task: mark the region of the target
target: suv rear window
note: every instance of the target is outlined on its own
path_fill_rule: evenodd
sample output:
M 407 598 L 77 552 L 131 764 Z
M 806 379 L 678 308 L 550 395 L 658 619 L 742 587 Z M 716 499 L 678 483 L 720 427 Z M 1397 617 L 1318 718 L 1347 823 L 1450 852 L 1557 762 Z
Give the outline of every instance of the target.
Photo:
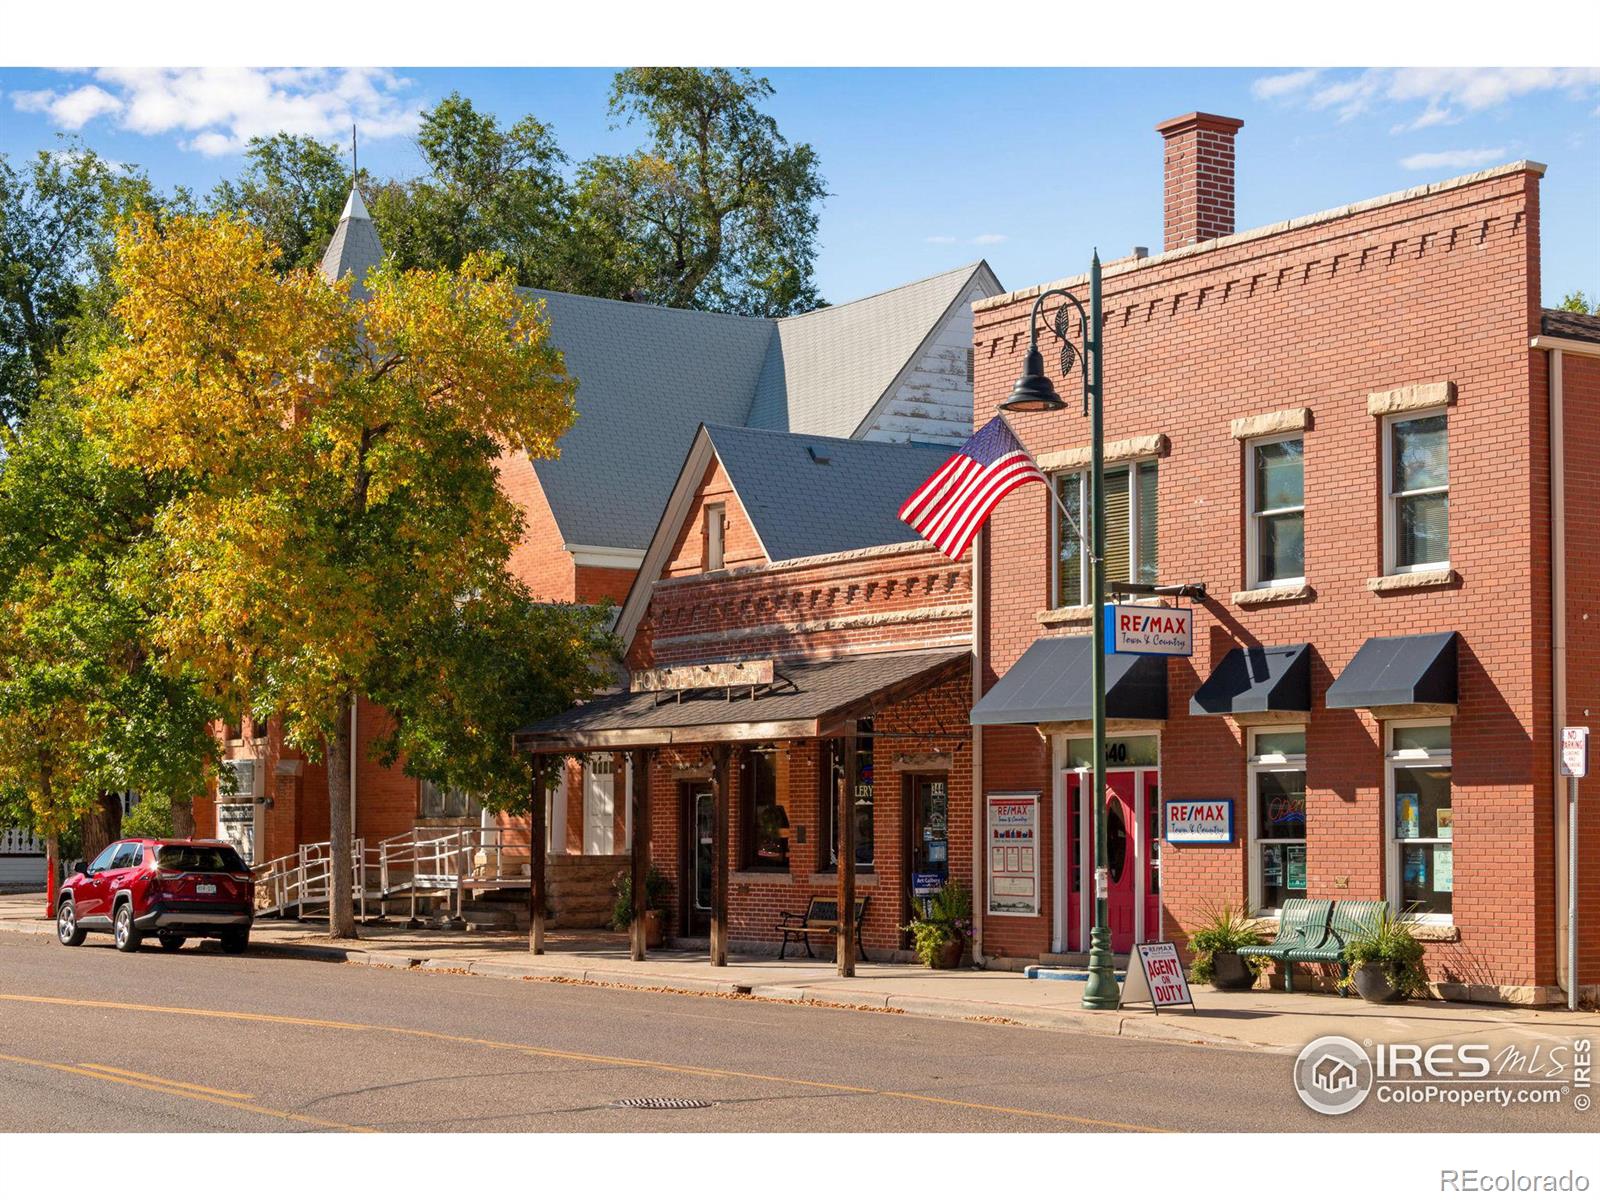
M 229 846 L 195 846 L 170 845 L 160 847 L 157 854 L 157 870 L 178 872 L 189 871 L 235 873 L 245 873 L 248 869 L 235 851 Z

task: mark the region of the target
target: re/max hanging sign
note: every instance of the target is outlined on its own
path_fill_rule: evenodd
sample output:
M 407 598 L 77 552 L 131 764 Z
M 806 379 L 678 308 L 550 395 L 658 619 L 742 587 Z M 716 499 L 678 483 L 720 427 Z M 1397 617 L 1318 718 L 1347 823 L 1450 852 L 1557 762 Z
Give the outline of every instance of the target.
M 1193 610 L 1188 608 L 1170 608 L 1145 605 L 1106 604 L 1105 647 L 1107 653 L 1137 654 L 1171 656 L 1190 656 L 1193 652 Z

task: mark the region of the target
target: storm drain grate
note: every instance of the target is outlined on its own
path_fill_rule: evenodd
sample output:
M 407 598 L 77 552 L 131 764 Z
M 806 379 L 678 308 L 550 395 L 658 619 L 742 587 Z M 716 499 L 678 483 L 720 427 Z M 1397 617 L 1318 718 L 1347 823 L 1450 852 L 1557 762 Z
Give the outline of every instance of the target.
M 679 1097 L 636 1097 L 616 1100 L 611 1103 L 611 1107 L 627 1109 L 670 1110 L 699 1109 L 712 1107 L 715 1102 Z

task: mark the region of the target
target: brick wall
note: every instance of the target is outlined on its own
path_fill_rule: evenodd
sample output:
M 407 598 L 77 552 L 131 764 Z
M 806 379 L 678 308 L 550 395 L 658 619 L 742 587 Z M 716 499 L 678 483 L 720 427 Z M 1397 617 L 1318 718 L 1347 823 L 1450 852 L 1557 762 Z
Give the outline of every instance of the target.
M 1461 941 L 1429 951 L 1435 974 L 1514 984 L 1551 981 L 1549 907 L 1548 668 L 1536 664 L 1541 629 L 1548 645 L 1548 514 L 1540 498 L 1543 397 L 1528 344 L 1537 313 L 1537 175 L 1518 169 L 1296 223 L 1264 236 L 1243 235 L 1198 249 L 1108 268 L 1105 284 L 1106 440 L 1166 434 L 1170 450 L 1160 459 L 1159 564 L 1163 582 L 1206 582 L 1211 598 L 1196 605 L 1196 657 L 1169 666 L 1170 717 L 1162 734 L 1163 795 L 1232 795 L 1244 814 L 1245 772 L 1241 733 L 1224 719 L 1188 716 L 1188 699 L 1207 670 L 1232 646 L 1308 641 L 1314 646 L 1313 711 L 1308 723 L 1309 882 L 1312 895 L 1361 899 L 1382 894 L 1384 856 L 1381 729 L 1365 714 L 1324 710 L 1322 693 L 1368 635 L 1459 630 L 1461 706 L 1454 725 L 1455 919 Z M 1382 573 L 1379 418 L 1368 415 L 1368 393 L 1431 381 L 1450 381 L 1451 560 L 1460 577 L 1453 585 L 1377 594 L 1366 581 Z M 1305 441 L 1307 599 L 1249 606 L 1230 600 L 1245 585 L 1242 444 L 1229 434 L 1232 419 L 1303 407 L 1313 413 Z M 1010 495 L 992 518 L 986 542 L 985 689 L 1040 635 L 1087 632 L 1087 625 L 1042 625 L 1038 614 L 1048 607 L 1048 496 L 1037 487 Z M 1020 372 L 1034 289 L 976 306 L 976 420 L 994 413 Z M 1170 848 L 1164 864 L 1167 929 L 1193 921 L 1211 900 L 1243 897 L 1246 845 Z M 1047 752 L 1034 733 L 986 733 L 986 786 L 1050 790 Z M 1010 417 L 1014 428 L 1036 456 L 1087 444 L 1087 423 L 1072 411 Z M 1036 953 L 1048 948 L 1049 919 L 989 923 L 987 952 Z

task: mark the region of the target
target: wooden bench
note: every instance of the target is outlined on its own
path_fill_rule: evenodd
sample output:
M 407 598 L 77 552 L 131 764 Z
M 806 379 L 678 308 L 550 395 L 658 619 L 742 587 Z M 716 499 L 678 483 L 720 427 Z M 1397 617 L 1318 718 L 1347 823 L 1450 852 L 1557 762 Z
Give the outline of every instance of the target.
M 837 898 L 812 897 L 804 913 L 780 912 L 780 923 L 775 928 L 783 937 L 779 958 L 784 959 L 788 945 L 794 942 L 803 945 L 808 957 L 815 957 L 809 940 L 812 935 L 836 937 L 839 928 Z M 864 913 L 869 897 L 860 897 L 855 901 L 854 930 L 858 960 L 867 961 L 861 938 Z

